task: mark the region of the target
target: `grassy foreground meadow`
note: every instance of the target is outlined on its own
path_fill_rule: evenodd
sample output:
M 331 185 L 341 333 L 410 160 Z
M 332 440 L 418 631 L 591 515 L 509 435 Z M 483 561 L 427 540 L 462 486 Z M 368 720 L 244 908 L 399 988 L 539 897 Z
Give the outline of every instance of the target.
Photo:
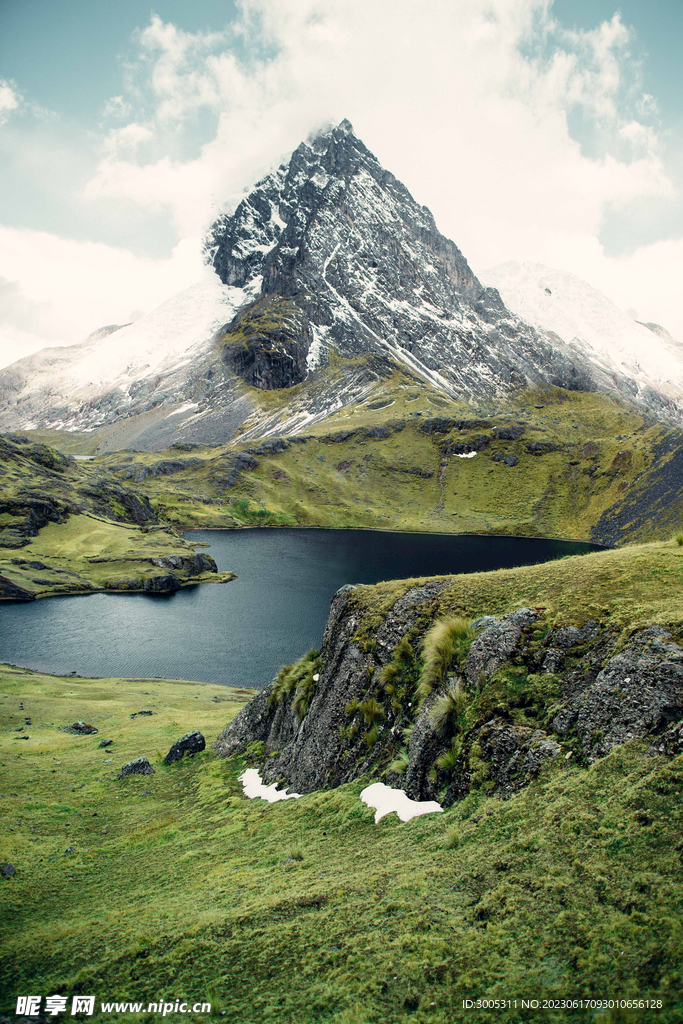
M 243 1024 L 364 1024 L 459 1021 L 682 1021 L 683 887 L 681 790 L 683 757 L 646 756 L 648 740 L 627 743 L 590 765 L 562 757 L 546 763 L 531 785 L 504 802 L 477 788 L 447 811 L 402 823 L 392 814 L 377 824 L 358 794 L 375 776 L 273 805 L 244 798 L 238 776 L 253 762 L 250 754 L 221 760 L 209 746 L 250 694 L 188 681 L 62 679 L 5 666 L 0 669 L 0 693 L 3 838 L 0 859 L 15 866 L 15 876 L 0 879 L 2 1010 L 11 1015 L 17 994 L 91 994 L 103 1001 L 207 1000 L 212 1003 L 211 1017 Z M 450 610 L 502 612 L 529 602 L 555 609 L 558 621 L 581 622 L 599 608 L 603 622 L 665 622 L 678 638 L 683 631 L 682 548 L 670 541 L 575 557 L 540 566 L 453 578 L 441 599 Z M 406 583 L 357 588 L 359 613 L 368 632 Z M 206 735 L 207 751 L 167 767 L 161 761 L 172 742 L 195 727 Z M 561 1005 L 581 1000 L 662 1000 L 657 1009 Z M 121 765 L 144 753 L 155 774 L 116 779 Z M 59 730 L 79 719 L 98 727 L 97 735 L 75 736 Z M 466 999 L 511 1000 L 505 1008 L 463 1009 Z M 522 1000 L 540 1000 L 541 1009 L 522 1008 Z M 542 1000 L 559 1000 L 557 1008 L 543 1011 Z M 112 1011 L 105 1019 L 136 1019 Z

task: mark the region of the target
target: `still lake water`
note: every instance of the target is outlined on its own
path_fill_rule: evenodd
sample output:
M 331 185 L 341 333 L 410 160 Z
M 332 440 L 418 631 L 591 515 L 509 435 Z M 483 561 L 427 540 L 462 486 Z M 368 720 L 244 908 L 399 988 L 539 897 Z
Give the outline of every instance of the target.
M 496 569 L 546 561 L 563 556 L 596 550 L 594 545 L 553 540 L 342 530 L 264 528 L 236 531 L 193 531 L 185 536 L 190 540 L 207 542 L 220 570 L 233 569 L 239 578 L 225 585 L 204 584 L 166 596 L 96 594 L 88 596 L 50 598 L 30 603 L 3 603 L 0 607 L 0 661 L 58 674 L 76 673 L 85 676 L 152 677 L 182 678 L 236 686 L 263 688 L 281 667 L 321 643 L 331 598 L 338 588 L 347 583 L 375 583 L 383 580 Z

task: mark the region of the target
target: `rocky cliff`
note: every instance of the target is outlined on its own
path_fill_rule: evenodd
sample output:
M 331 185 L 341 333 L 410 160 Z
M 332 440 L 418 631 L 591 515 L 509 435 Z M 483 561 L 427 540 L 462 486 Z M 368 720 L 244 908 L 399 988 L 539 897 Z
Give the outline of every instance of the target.
M 672 755 L 683 751 L 683 650 L 680 627 L 649 626 L 625 632 L 614 624 L 594 620 L 558 625 L 543 607 L 524 607 L 502 616 L 483 616 L 470 623 L 443 610 L 449 579 L 435 579 L 408 588 L 380 618 L 363 610 L 355 587 L 345 587 L 334 596 L 320 654 L 312 651 L 297 667 L 288 667 L 235 718 L 217 739 L 215 749 L 224 757 L 250 749 L 261 757 L 266 782 L 281 781 L 301 793 L 340 785 L 371 771 L 416 799 L 438 799 L 447 806 L 464 797 L 473 787 L 505 799 L 529 783 L 548 760 L 564 759 L 589 765 L 623 742 L 647 739 L 648 752 Z

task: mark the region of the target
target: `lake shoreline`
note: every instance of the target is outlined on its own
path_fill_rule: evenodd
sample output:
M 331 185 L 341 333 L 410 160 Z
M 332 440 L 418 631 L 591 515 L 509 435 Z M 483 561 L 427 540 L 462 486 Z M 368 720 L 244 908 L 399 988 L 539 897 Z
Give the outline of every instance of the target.
M 105 590 L 53 595 L 61 600 L 7 601 L 0 613 L 7 627 L 0 643 L 0 661 L 26 665 L 33 670 L 59 675 L 74 671 L 84 677 L 143 677 L 188 678 L 215 684 L 260 689 L 272 679 L 282 664 L 297 660 L 304 651 L 320 645 L 332 596 L 345 584 L 364 585 L 410 579 L 441 578 L 535 564 L 603 550 L 596 545 L 548 539 L 340 529 L 261 527 L 257 534 L 252 530 L 192 530 L 191 540 L 208 545 L 219 571 L 198 577 L 168 593 L 135 593 L 147 603 L 111 600 L 126 590 Z M 228 572 L 234 585 L 210 590 L 196 583 L 220 580 Z M 89 602 L 71 603 L 71 597 L 90 596 Z

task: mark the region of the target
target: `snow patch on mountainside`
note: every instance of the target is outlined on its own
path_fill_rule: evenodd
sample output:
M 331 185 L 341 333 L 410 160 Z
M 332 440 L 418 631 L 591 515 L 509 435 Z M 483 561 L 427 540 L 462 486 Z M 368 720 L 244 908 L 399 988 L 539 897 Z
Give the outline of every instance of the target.
M 616 369 L 636 379 L 667 384 L 677 392 L 683 385 L 683 347 L 672 338 L 654 332 L 631 318 L 605 296 L 586 282 L 567 272 L 551 269 L 539 264 L 510 262 L 498 266 L 479 275 L 485 284 L 498 289 L 506 306 L 538 329 L 554 332 L 567 344 L 574 344 L 585 351 L 591 360 L 603 365 L 607 369 Z
M 196 283 L 133 323 L 103 336 L 99 331 L 85 341 L 69 347 L 43 350 L 13 364 L 4 371 L 23 378 L 22 401 L 41 392 L 48 396 L 50 405 L 60 404 L 67 408 L 76 408 L 107 391 L 120 388 L 124 405 L 130 388 L 137 380 L 172 371 L 190 363 L 209 346 L 220 327 L 233 318 L 238 308 L 253 299 L 260 288 L 260 278 L 243 288 L 224 286 L 213 271 L 206 267 L 203 277 Z M 83 424 L 69 422 L 68 429 L 95 426 L 85 415 Z M 34 425 L 29 421 L 23 425 L 29 429 Z M 55 421 L 51 426 L 60 427 L 63 423 Z

